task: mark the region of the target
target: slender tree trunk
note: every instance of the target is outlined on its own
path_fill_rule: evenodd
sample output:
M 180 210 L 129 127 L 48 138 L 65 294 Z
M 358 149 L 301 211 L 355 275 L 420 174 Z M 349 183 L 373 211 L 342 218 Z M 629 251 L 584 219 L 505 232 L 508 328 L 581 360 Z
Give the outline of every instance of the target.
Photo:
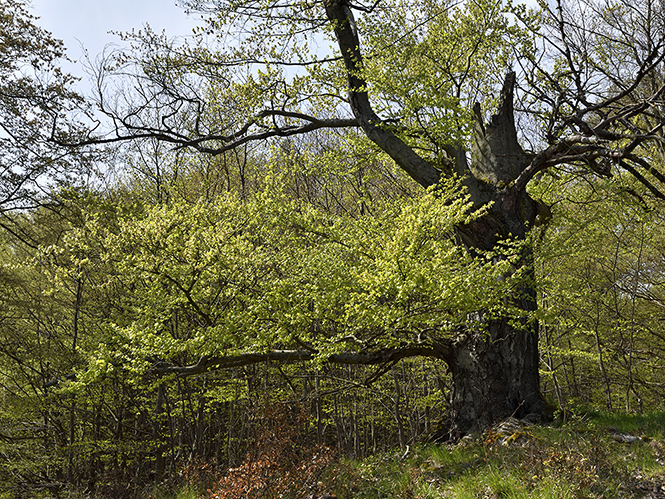
M 406 441 L 403 420 L 403 416 L 401 408 L 402 388 L 400 385 L 398 374 L 394 368 L 392 372 L 395 389 L 394 404 L 394 418 L 397 425 L 400 448 L 404 449 L 406 445 Z
M 153 425 L 153 439 L 156 444 L 155 469 L 155 483 L 161 483 L 165 468 L 164 446 L 162 442 L 162 414 L 164 410 L 164 404 L 165 392 L 164 383 L 160 382 L 158 386 L 154 420 Z
M 315 393 L 315 404 L 316 422 L 317 444 L 320 445 L 323 443 L 323 419 L 321 394 L 319 369 L 317 368 L 314 373 Z
M 644 234 L 642 233 L 636 266 L 634 273 L 633 285 L 631 295 L 630 339 L 628 346 L 628 357 L 627 361 L 628 375 L 628 385 L 626 391 L 626 411 L 629 412 L 632 410 L 630 398 L 632 393 L 637 399 L 640 413 L 642 409 L 642 401 L 640 396 L 636 390 L 634 382 L 634 373 L 633 369 L 634 363 L 633 355 L 635 350 L 634 342 L 635 344 L 636 321 L 635 323 L 636 313 L 637 294 L 641 270 L 644 245 Z
M 599 330 L 600 326 L 600 308 L 599 304 L 596 304 L 596 317 L 594 331 L 594 335 L 598 357 L 598 361 L 599 367 L 603 381 L 603 385 L 605 389 L 606 401 L 606 406 L 609 411 L 613 410 L 611 385 L 606 370 L 604 360 L 603 351 L 601 343 Z
M 71 396 L 72 401 L 70 405 L 69 434 L 67 477 L 69 483 L 74 482 L 74 443 L 76 434 L 75 429 L 76 420 L 75 413 L 76 410 L 75 395 Z M 77 344 L 79 331 L 79 317 L 82 300 L 82 289 L 83 285 L 81 277 L 77 281 L 75 302 L 74 305 L 73 330 L 71 350 L 72 352 L 72 359 L 76 359 Z
M 570 339 L 567 340 L 568 346 L 568 352 L 572 352 L 568 356 L 570 367 L 569 384 L 569 388 L 574 398 L 581 398 L 582 391 L 578 382 L 577 370 L 575 362 L 575 357 L 572 353 L 574 349 L 573 350 L 572 344 Z
M 559 407 L 563 407 L 563 398 L 557 372 L 557 368 L 552 353 L 553 346 L 552 343 L 552 328 L 547 326 L 543 327 L 541 326 L 540 331 L 540 335 L 543 340 L 546 358 L 545 364 L 548 370 L 551 374 L 557 405 Z M 541 307 L 546 308 L 548 307 L 548 302 L 547 297 L 542 293 Z

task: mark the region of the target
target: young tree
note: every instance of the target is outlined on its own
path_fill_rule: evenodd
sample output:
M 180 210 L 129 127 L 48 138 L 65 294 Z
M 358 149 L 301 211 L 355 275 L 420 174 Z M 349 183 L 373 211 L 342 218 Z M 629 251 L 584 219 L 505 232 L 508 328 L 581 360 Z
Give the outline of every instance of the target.
M 540 183 L 539 189 L 555 206 L 555 217 L 547 231 L 539 241 L 536 266 L 539 276 L 541 312 L 542 355 L 547 364 L 548 378 L 542 388 L 554 391 L 559 401 L 571 400 L 612 410 L 623 407 L 627 411 L 648 409 L 662 400 L 663 327 L 662 322 L 663 292 L 663 219 L 661 210 L 646 208 L 633 194 L 646 189 L 629 176 L 589 183 L 572 176 L 561 175 L 558 179 Z
M 540 14 L 496 0 L 474 0 L 459 5 L 442 0 L 380 0 L 370 3 L 337 0 L 278 2 L 184 0 L 183 5 L 208 17 L 193 42 L 178 45 L 148 30 L 133 38 L 136 52 L 123 54 L 99 73 L 99 108 L 113 119 L 114 129 L 106 136 L 91 136 L 77 145 L 154 138 L 215 156 L 249 143 L 325 129 L 349 128 L 358 130 L 424 188 L 436 186 L 445 179 L 458 178 L 469 194 L 474 208 L 487 207 L 483 216 L 457 226 L 458 241 L 479 255 L 494 250 L 506 239 L 526 240 L 530 227 L 549 216 L 549 209 L 529 195 L 528 187 L 541 173 L 566 165 L 592 178 L 629 172 L 655 197 L 663 200 L 664 175 L 650 159 L 646 146 L 662 140 L 664 14 L 653 1 L 585 0 L 569 5 L 563 0 L 543 4 Z M 457 431 L 465 432 L 508 416 L 546 415 L 549 409 L 539 391 L 538 326 L 531 313 L 536 309 L 535 283 L 526 281 L 503 299 L 523 312 L 517 317 L 476 310 L 452 337 L 437 338 L 437 352 L 453 375 L 452 409 Z M 131 76 L 135 92 L 111 99 L 103 90 L 111 77 Z M 531 275 L 531 252 L 526 248 L 507 275 L 519 269 Z M 517 83 L 525 112 L 517 130 L 514 103 Z M 192 371 L 221 364 L 214 362 L 190 367 Z M 496 109 L 488 119 L 482 109 Z M 491 95 L 500 86 L 497 100 Z

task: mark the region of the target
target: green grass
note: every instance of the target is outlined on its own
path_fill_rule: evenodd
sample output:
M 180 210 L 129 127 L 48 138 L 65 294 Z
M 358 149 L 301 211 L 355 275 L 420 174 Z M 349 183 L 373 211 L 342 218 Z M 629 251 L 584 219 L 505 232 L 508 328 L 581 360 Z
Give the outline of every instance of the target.
M 205 496 L 202 493 L 199 487 L 186 484 L 174 490 L 167 491 L 160 488 L 156 488 L 150 493 L 146 495 L 146 499 L 200 499 Z
M 515 443 L 505 446 L 499 445 L 492 433 L 486 433 L 465 446 L 428 445 L 413 449 L 405 461 L 399 461 L 398 452 L 360 461 L 348 461 L 338 465 L 328 484 L 339 499 L 421 498 L 425 499 L 446 498 L 614 498 L 645 497 L 649 491 L 665 485 L 665 413 L 634 416 L 588 413 L 574 418 L 560 426 L 536 426 L 525 428 Z M 615 434 L 629 434 L 642 437 L 641 441 L 629 444 L 614 440 Z

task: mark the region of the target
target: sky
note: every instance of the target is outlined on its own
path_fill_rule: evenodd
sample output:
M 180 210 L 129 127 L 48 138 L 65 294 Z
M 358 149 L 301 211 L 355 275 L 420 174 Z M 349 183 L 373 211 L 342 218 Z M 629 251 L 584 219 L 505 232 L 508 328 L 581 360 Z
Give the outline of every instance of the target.
M 108 34 L 111 30 L 124 32 L 142 28 L 147 22 L 155 32 L 161 32 L 164 28 L 169 37 L 189 35 L 196 24 L 195 17 L 188 17 L 183 10 L 175 5 L 176 0 L 32 0 L 32 13 L 40 18 L 37 25 L 51 32 L 55 38 L 63 40 L 69 57 L 75 60 L 81 60 L 83 52 L 81 46 L 87 50 L 92 61 L 109 44 L 122 44 L 116 35 Z M 79 62 L 73 66 L 63 65 L 64 69 L 75 75 L 83 77 L 84 73 Z

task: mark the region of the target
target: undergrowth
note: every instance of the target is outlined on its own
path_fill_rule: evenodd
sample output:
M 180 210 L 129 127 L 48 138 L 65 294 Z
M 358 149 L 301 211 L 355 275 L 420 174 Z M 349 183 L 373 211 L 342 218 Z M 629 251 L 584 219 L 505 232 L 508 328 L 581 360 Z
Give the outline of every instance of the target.
M 497 432 L 490 431 L 455 445 L 430 445 L 414 448 L 403 461 L 397 453 L 360 461 L 348 461 L 338 464 L 335 493 L 339 499 L 420 498 L 426 499 L 443 498 L 652 498 L 665 497 L 665 414 L 630 416 L 592 414 L 574 418 L 562 426 L 529 426 L 520 428 L 513 434 L 499 439 Z M 631 444 L 624 441 L 638 437 Z
M 193 484 L 169 495 L 153 495 L 159 499 L 220 499 L 276 497 L 298 499 L 332 497 L 339 499 L 538 498 L 665 498 L 665 413 L 635 416 L 590 413 L 569 418 L 565 424 L 546 426 L 527 426 L 517 423 L 507 432 L 499 426 L 455 444 L 432 444 L 412 447 L 406 454 L 402 449 L 361 460 L 336 459 L 330 450 L 312 445 L 288 428 L 303 427 L 302 413 L 294 412 L 272 414 L 264 435 L 242 466 L 232 469 L 208 491 L 195 494 Z

